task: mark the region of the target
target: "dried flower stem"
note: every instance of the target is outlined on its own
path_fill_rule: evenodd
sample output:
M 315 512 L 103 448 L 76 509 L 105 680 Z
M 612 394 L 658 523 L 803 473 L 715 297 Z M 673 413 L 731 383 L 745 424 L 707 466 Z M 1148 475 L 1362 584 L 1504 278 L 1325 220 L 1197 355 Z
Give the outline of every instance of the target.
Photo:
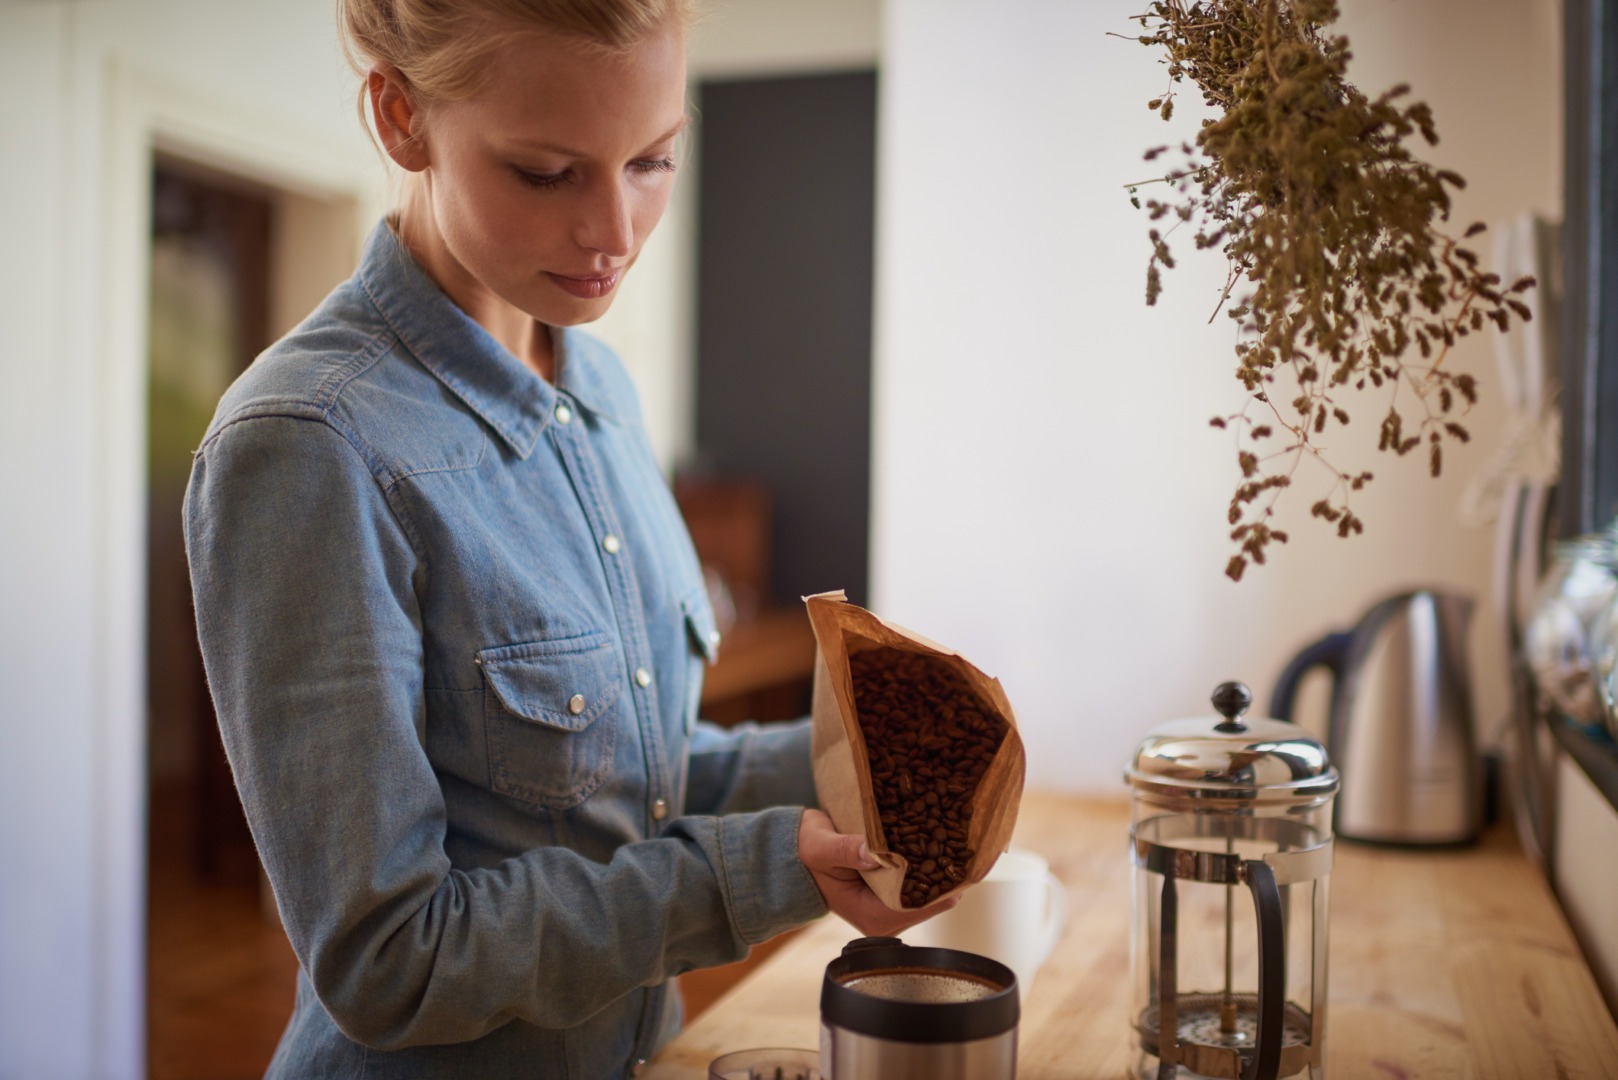
M 1186 166 L 1129 187 L 1131 200 L 1152 222 L 1175 217 L 1167 231 L 1151 228 L 1146 301 L 1154 304 L 1162 288 L 1161 271 L 1175 266 L 1167 241 L 1184 222 L 1196 223 L 1195 247 L 1221 249 L 1230 269 L 1213 315 L 1222 310 L 1239 325 L 1237 379 L 1296 442 L 1262 458 L 1247 448 L 1276 430 L 1242 412 L 1211 421 L 1216 427 L 1234 427 L 1241 475 L 1227 514 L 1238 549 L 1225 572 L 1238 581 L 1249 562 L 1264 563 L 1267 546 L 1287 538 L 1269 522 L 1306 453 L 1335 477 L 1329 491 L 1310 511 L 1347 536 L 1364 530 L 1348 499 L 1373 478 L 1369 472 L 1350 474 L 1331 464 L 1314 440 L 1350 418 L 1341 398 L 1368 390 L 1385 395 L 1389 406 L 1378 429 L 1378 448 L 1402 456 L 1427 443 L 1430 473 L 1440 475 L 1444 440 L 1466 442 L 1470 434 L 1458 421 L 1477 399 L 1475 379 L 1442 367 L 1456 341 L 1491 321 L 1501 330 L 1530 314 L 1518 295 L 1535 284 L 1529 277 L 1502 288 L 1498 276 L 1480 271 L 1476 254 L 1442 231 L 1462 177 L 1419 161 L 1404 145 L 1418 133 L 1430 146 L 1438 141 L 1431 111 L 1425 103 L 1398 104 L 1409 88 L 1396 87 L 1372 101 L 1346 81 L 1347 40 L 1324 32 L 1338 17 L 1334 0 L 1155 0 L 1137 20 L 1144 31 L 1135 40 L 1165 51 L 1170 87 L 1147 105 L 1169 121 L 1178 86 L 1189 80 L 1222 116 L 1200 126 L 1193 145 L 1181 144 Z M 1298 389 L 1289 414 L 1271 396 L 1283 366 Z M 1142 200 L 1135 189 L 1158 182 L 1170 185 L 1172 196 Z M 1400 393 L 1406 386 L 1419 408 L 1407 418 Z M 1414 344 L 1425 364 L 1403 359 Z M 1461 240 L 1482 232 L 1481 223 L 1466 230 Z M 1157 147 L 1145 155 L 1151 161 L 1169 148 Z

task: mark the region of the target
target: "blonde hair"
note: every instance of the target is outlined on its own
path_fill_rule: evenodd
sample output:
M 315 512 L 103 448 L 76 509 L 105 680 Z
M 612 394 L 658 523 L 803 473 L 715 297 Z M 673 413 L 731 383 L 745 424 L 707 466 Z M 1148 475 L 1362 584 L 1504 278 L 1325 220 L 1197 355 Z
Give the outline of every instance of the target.
M 695 18 L 695 0 L 337 0 L 338 22 L 346 57 L 362 78 L 372 62 L 385 62 L 397 68 L 414 91 L 428 100 L 452 101 L 475 94 L 488 67 L 484 61 L 509 32 L 536 28 L 557 33 L 612 51 L 638 43 L 672 21 L 688 26 Z M 360 106 L 364 115 L 364 89 L 362 85 Z

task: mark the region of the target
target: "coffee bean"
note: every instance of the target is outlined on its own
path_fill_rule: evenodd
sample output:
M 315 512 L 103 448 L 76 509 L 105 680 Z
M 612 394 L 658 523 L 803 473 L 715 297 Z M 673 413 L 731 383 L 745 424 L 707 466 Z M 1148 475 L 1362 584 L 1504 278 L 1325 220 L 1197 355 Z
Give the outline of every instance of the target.
M 964 877 L 973 853 L 966 846 L 967 826 L 973 814 L 971 800 L 1009 725 L 981 704 L 971 689 L 952 667 L 935 657 L 889 648 L 876 648 L 850 656 L 850 671 L 856 711 L 871 772 L 872 787 L 888 847 L 904 855 L 910 864 L 901 887 L 901 902 L 910 907 L 925 905 Z

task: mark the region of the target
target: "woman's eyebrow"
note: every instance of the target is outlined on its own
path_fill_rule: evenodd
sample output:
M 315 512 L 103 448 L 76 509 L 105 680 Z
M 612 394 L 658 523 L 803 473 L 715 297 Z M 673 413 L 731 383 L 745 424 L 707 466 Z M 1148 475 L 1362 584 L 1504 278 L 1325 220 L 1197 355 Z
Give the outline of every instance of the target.
M 667 141 L 675 137 L 681 133 L 689 126 L 691 119 L 690 114 L 688 113 L 683 115 L 679 120 L 671 129 L 654 141 L 653 145 Z
M 523 139 L 514 140 L 521 148 L 545 151 L 568 157 L 585 158 L 591 156 L 583 151 L 544 141 Z M 687 113 L 671 128 L 665 133 L 652 141 L 648 146 L 654 146 L 674 138 L 687 128 L 691 119 Z

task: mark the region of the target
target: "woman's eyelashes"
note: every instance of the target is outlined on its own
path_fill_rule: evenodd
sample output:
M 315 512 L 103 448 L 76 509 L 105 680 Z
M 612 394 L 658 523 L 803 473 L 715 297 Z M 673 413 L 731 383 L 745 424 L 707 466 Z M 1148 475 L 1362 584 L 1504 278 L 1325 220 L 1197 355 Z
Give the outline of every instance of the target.
M 639 160 L 633 163 L 633 167 L 642 173 L 673 172 L 676 168 L 676 163 L 672 157 L 666 156 L 660 158 Z
M 511 168 L 520 182 L 529 187 L 537 189 L 551 189 L 574 182 L 573 170 L 562 170 L 554 172 L 544 172 L 528 169 L 514 164 Z
M 512 169 L 519 180 L 528 187 L 541 190 L 554 189 L 563 185 L 574 183 L 576 178 L 573 170 L 563 170 L 556 172 L 540 172 L 513 165 Z M 676 163 L 672 157 L 665 156 L 660 158 L 644 159 L 631 162 L 629 168 L 639 173 L 648 174 L 676 171 Z

